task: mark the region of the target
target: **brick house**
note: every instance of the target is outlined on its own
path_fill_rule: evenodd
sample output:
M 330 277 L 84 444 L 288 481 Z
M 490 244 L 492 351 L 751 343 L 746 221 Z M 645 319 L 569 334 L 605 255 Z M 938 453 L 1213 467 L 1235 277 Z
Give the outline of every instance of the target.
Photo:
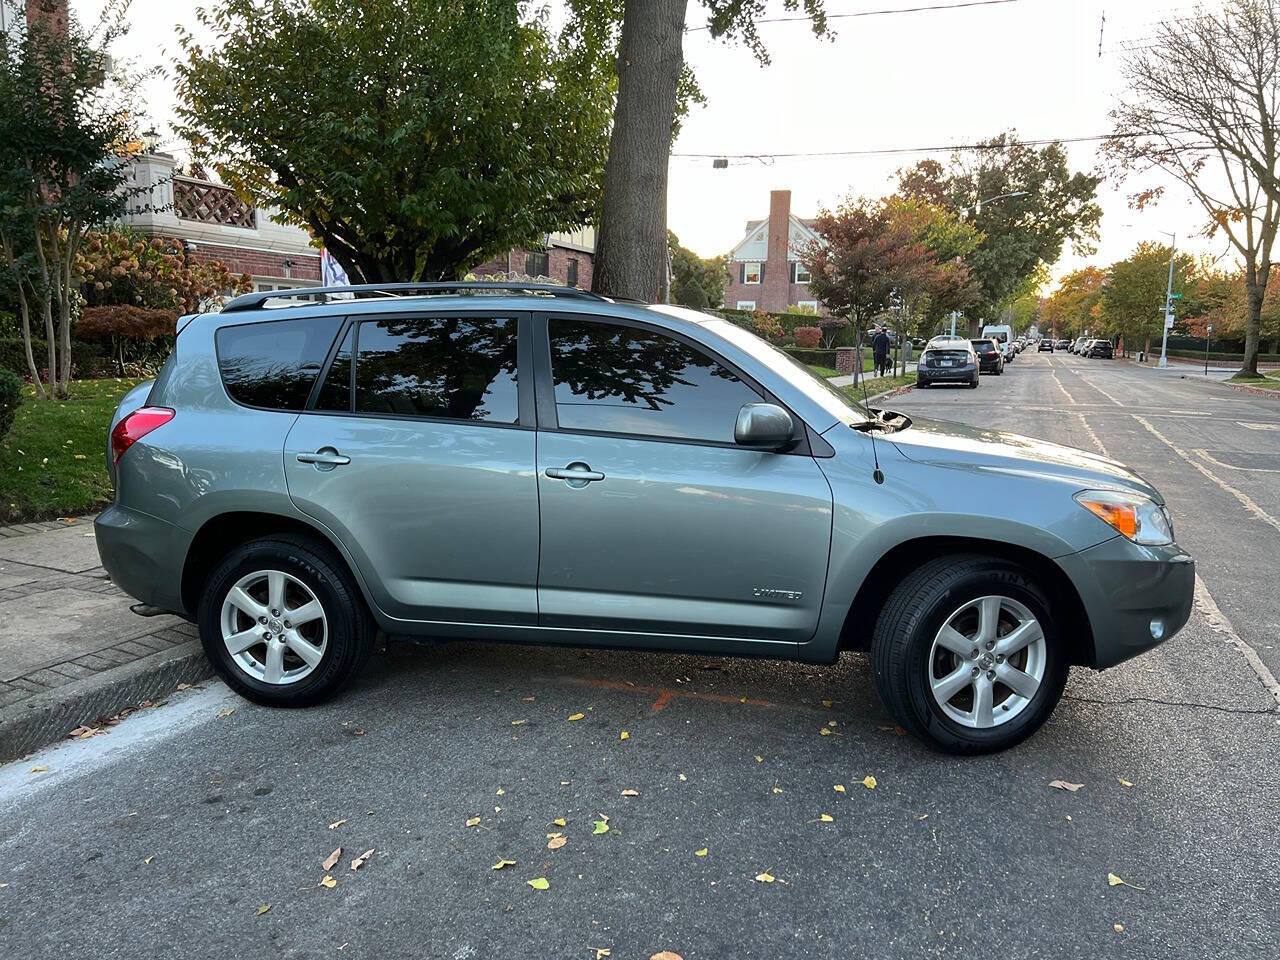
M 808 307 L 825 314 L 807 287 L 808 276 L 799 260 L 800 251 L 818 236 L 812 228 L 813 221 L 799 218 L 790 213 L 790 190 L 773 190 L 770 194 L 769 219 L 748 221 L 745 234 L 728 256 L 729 279 L 724 291 L 724 307 L 731 309 L 758 309 L 781 313 L 792 307 Z

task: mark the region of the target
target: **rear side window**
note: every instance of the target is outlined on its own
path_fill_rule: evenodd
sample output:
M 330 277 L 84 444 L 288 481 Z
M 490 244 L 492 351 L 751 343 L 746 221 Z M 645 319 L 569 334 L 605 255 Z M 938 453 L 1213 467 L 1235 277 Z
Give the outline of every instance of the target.
M 754 389 L 721 364 L 679 340 L 647 329 L 600 322 L 554 319 L 548 321 L 557 418 L 560 428 L 733 443 L 736 417 L 743 404 L 762 400 Z
M 262 322 L 221 328 L 215 336 L 220 374 L 229 395 L 238 402 L 249 406 L 277 410 L 302 410 L 337 333 L 342 318 L 325 316 Z
M 510 424 L 518 423 L 517 335 L 518 323 L 515 318 L 469 317 L 396 317 L 364 321 L 353 327 L 355 338 L 344 341 L 322 388 L 317 408 L 333 410 L 352 410 L 357 413 Z M 355 351 L 354 405 L 348 406 L 351 389 L 349 357 Z

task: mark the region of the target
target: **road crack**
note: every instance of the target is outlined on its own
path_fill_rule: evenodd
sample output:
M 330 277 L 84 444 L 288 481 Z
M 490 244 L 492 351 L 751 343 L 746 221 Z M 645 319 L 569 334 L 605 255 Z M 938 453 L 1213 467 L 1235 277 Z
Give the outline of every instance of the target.
M 1204 703 L 1135 696 L 1114 700 L 1084 697 L 1064 694 L 1061 699 L 1065 701 L 1107 706 L 1119 706 L 1136 703 L 1147 703 L 1166 706 L 1204 709 L 1223 713 L 1245 715 L 1263 715 L 1280 713 L 1280 708 L 1274 707 L 1252 708 L 1236 708 Z

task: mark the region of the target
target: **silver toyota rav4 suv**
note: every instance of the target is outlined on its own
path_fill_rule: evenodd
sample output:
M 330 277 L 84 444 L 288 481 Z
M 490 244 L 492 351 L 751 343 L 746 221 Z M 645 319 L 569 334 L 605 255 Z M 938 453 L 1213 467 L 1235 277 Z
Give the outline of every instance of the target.
M 624 647 L 832 662 L 843 649 L 870 650 L 875 684 L 897 722 L 941 749 L 964 754 L 1002 749 L 1027 737 L 1046 720 L 1063 691 L 1069 665 L 1107 668 L 1166 640 L 1186 622 L 1192 603 L 1194 563 L 1176 544 L 1160 493 L 1118 462 L 1033 439 L 864 408 L 765 342 L 729 322 L 687 309 L 617 302 L 568 288 L 456 284 L 366 287 L 245 295 L 218 312 L 180 320 L 175 349 L 155 381 L 131 390 L 114 416 L 108 446 L 116 499 L 95 521 L 102 564 L 143 613 L 173 611 L 196 622 L 212 665 L 233 689 L 258 703 L 305 706 L 336 692 L 367 660 L 377 634 Z

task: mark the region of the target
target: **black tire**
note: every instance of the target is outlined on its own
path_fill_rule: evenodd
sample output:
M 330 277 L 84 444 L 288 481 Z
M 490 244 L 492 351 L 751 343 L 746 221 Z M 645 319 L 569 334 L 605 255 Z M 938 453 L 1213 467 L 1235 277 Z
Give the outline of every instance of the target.
M 197 620 L 203 649 L 220 677 L 237 693 L 254 702 L 270 706 L 299 707 L 316 704 L 337 692 L 363 668 L 373 650 L 377 630 L 359 590 L 345 564 L 326 543 L 288 534 L 253 540 L 232 550 L 208 577 L 200 599 Z M 222 639 L 221 610 L 230 587 L 247 574 L 267 569 L 281 570 L 304 584 L 322 605 L 328 629 L 323 655 L 310 673 L 293 683 L 270 684 L 256 678 L 237 665 Z
M 929 386 L 929 382 L 923 379 L 917 378 L 916 385 L 917 389 L 922 389 Z
M 980 380 L 979 376 L 976 372 L 971 382 L 967 384 L 968 388 L 974 389 L 978 388 Z
M 993 372 L 996 376 L 1002 375 L 1003 371 L 1003 365 L 1001 364 L 996 367 Z
M 1058 636 L 1047 596 L 1027 571 L 1007 561 L 980 555 L 951 555 L 932 560 L 905 577 L 891 593 L 878 618 L 872 638 L 872 670 L 878 692 L 897 723 L 942 752 L 967 755 L 993 752 L 1009 748 L 1033 734 L 1047 719 L 1062 695 L 1069 667 L 1063 644 Z M 1046 662 L 1041 684 L 1023 710 L 1007 722 L 984 729 L 962 725 L 945 714 L 929 689 L 929 657 L 934 639 L 949 616 L 968 601 L 993 594 L 1009 597 L 1026 606 L 1040 623 L 1045 637 Z

